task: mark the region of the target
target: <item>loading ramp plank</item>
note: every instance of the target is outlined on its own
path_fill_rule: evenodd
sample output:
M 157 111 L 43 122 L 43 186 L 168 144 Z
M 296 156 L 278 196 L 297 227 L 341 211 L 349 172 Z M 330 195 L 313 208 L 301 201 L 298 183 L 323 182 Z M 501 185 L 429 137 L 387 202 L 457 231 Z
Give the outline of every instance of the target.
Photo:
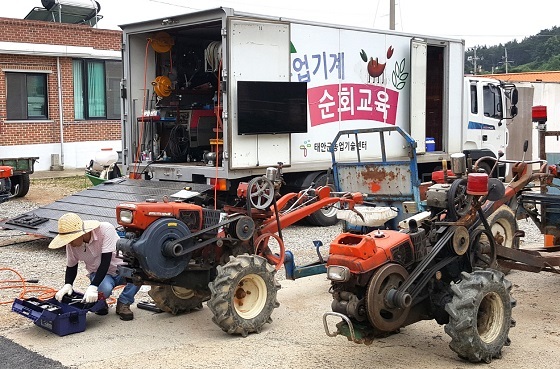
M 18 230 L 29 234 L 53 238 L 58 234 L 57 221 L 64 213 L 74 212 L 84 219 L 103 221 L 108 222 L 117 228 L 116 213 L 116 206 L 121 203 L 146 201 L 148 199 L 154 199 L 161 201 L 166 195 L 173 201 L 172 195 L 188 186 L 193 191 L 202 193 L 211 189 L 210 185 L 188 183 L 184 182 L 139 180 L 119 178 L 102 183 L 74 194 L 15 217 L 0 222 L 0 228 L 11 230 Z M 18 219 L 23 219 L 27 222 L 19 222 Z

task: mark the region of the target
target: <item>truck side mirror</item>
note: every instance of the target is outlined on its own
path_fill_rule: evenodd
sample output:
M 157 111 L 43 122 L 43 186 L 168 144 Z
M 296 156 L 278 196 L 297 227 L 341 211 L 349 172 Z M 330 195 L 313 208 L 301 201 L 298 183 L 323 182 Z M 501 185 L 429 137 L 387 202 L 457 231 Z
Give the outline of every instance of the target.
M 518 91 L 515 87 L 512 91 L 511 101 L 512 105 L 517 105 L 518 101 Z M 517 110 L 516 113 L 517 115 Z
M 518 114 L 518 110 L 517 106 L 513 105 L 514 106 L 511 106 L 510 110 L 510 114 L 512 118 L 516 116 Z

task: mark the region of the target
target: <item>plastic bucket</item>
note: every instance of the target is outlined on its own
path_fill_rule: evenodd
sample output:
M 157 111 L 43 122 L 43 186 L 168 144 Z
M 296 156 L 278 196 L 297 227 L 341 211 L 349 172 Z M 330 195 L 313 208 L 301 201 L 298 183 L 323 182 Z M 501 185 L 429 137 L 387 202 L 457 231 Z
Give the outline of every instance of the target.
M 426 150 L 427 152 L 431 152 L 435 151 L 435 139 L 432 137 L 426 137 Z

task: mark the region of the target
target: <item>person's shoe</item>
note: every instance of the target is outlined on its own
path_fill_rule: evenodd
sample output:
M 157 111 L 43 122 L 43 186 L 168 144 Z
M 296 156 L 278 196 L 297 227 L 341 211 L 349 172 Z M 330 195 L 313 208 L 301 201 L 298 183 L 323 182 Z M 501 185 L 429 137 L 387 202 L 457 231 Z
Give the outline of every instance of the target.
M 105 303 L 103 307 L 94 312 L 97 315 L 103 316 L 108 314 L 108 305 Z
M 130 304 L 124 304 L 119 301 L 117 301 L 116 310 L 117 315 L 119 315 L 121 320 L 130 321 L 128 320 L 133 320 L 134 316 L 132 311 L 130 309 Z

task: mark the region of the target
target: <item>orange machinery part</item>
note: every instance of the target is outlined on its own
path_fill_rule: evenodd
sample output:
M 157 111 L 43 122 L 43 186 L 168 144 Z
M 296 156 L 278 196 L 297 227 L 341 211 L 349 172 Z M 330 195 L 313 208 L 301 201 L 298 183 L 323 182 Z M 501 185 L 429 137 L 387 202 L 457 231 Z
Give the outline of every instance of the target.
M 359 235 L 348 233 L 343 233 L 336 237 L 331 243 L 327 265 L 338 265 L 348 267 L 352 273 L 363 273 L 375 269 L 384 264 L 393 260 L 391 249 L 399 245 L 405 244 L 413 250 L 413 246 L 408 234 L 390 230 L 384 230 L 382 231 L 376 231 L 363 235 Z
M 180 202 L 142 202 L 140 203 L 121 203 L 116 207 L 117 220 L 119 220 L 119 214 L 122 209 L 127 209 L 133 211 L 134 214 L 133 223 L 129 224 L 119 223 L 121 225 L 130 228 L 145 230 L 153 222 L 163 217 L 172 217 L 180 220 L 180 211 L 193 211 L 198 212 L 199 223 L 196 230 L 200 230 L 202 227 L 203 216 L 201 207 L 197 205 L 188 203 Z

